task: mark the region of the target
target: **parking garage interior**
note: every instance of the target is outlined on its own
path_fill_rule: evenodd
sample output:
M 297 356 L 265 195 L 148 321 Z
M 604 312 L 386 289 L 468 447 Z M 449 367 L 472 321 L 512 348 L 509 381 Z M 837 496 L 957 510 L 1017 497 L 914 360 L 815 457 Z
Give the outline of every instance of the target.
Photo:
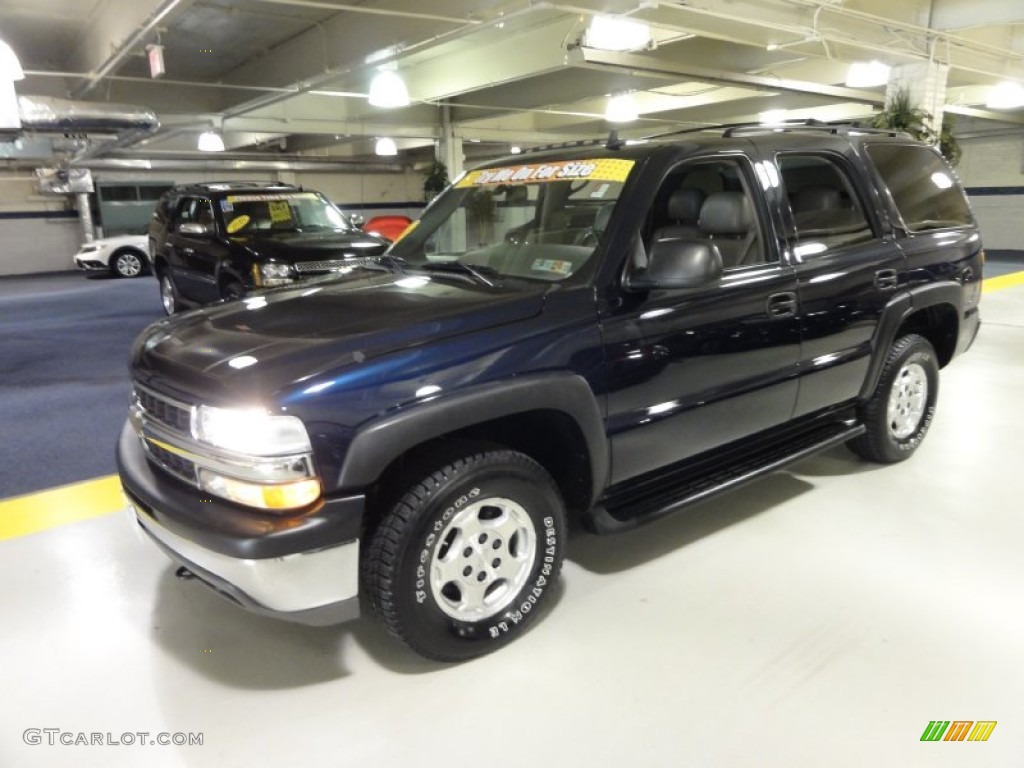
M 0 70 L 0 569 L 4 581 L 0 719 L 0 766 L 29 766 L 456 765 L 853 766 L 1010 766 L 1024 754 L 1022 570 L 1018 553 L 1024 532 L 1014 480 L 1024 424 L 1024 246 L 1024 11 L 1011 2 L 828 0 L 661 2 L 582 0 L 576 3 L 257 0 L 7 0 L 0 8 L 0 39 L 17 59 L 17 72 Z M 971 350 L 943 369 L 938 410 L 927 441 L 909 461 L 887 467 L 864 464 L 842 445 L 684 512 L 612 537 L 573 530 L 561 579 L 538 624 L 496 654 L 455 665 L 424 660 L 396 643 L 368 614 L 338 627 L 307 627 L 247 613 L 188 579 L 141 535 L 125 506 L 114 455 L 132 391 L 128 356 L 139 333 L 165 315 L 151 269 L 125 278 L 107 263 L 94 270 L 77 268 L 74 256 L 85 244 L 146 232 L 159 194 L 178 184 L 269 181 L 315 189 L 360 223 L 383 217 L 417 220 L 433 197 L 439 163 L 449 182 L 473 167 L 545 146 L 618 138 L 638 142 L 669 131 L 719 132 L 736 124 L 783 130 L 787 120 L 869 126 L 902 89 L 925 114 L 937 140 L 945 125 L 957 148 L 955 167 L 986 247 L 980 333 Z M 998 722 L 985 743 L 930 743 L 921 733 L 942 722 Z M 874 62 L 887 70 L 877 82 L 851 84 L 851 67 Z M 380 101 L 373 86 L 383 72 L 405 92 Z M 605 42 L 596 18 L 623 22 Z

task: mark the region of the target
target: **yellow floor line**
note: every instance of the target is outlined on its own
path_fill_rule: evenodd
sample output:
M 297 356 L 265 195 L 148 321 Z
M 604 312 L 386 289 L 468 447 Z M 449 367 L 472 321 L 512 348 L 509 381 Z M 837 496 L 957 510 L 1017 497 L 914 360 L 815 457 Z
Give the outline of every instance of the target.
M 986 293 L 1020 285 L 1024 285 L 1024 271 L 983 279 L 982 292 Z
M 125 508 L 117 475 L 111 475 L 95 479 L 0 501 L 0 541 L 51 529 L 66 524 L 110 514 Z M 983 294 L 1024 284 L 1024 271 L 984 279 L 983 284 Z
M 123 509 L 125 505 L 117 475 L 112 475 L 0 501 L 0 541 L 51 529 L 63 525 L 109 514 Z

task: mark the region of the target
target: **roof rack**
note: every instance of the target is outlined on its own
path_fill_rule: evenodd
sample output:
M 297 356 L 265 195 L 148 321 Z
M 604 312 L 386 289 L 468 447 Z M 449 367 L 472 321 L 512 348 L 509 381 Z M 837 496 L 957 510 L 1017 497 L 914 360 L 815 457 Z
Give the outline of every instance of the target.
M 574 148 L 593 146 L 604 146 L 608 139 L 594 139 L 592 140 L 579 140 L 570 142 L 556 143 L 532 147 L 522 150 L 522 154 L 531 154 L 539 152 L 557 149 Z
M 743 135 L 768 132 L 782 132 L 794 130 L 817 130 L 824 131 L 837 135 L 846 135 L 853 132 L 869 134 L 896 136 L 901 132 L 891 129 L 883 129 L 864 125 L 857 121 L 823 121 L 813 118 L 802 118 L 767 124 L 756 122 L 727 123 L 675 130 L 646 137 L 648 140 L 693 133 L 710 132 L 721 132 L 721 136 L 727 138 Z
M 180 186 L 186 187 L 199 188 L 209 190 L 229 190 L 263 188 L 301 189 L 301 187 L 289 183 L 273 180 L 263 181 L 236 180 L 232 181 L 208 181 L 188 183 Z

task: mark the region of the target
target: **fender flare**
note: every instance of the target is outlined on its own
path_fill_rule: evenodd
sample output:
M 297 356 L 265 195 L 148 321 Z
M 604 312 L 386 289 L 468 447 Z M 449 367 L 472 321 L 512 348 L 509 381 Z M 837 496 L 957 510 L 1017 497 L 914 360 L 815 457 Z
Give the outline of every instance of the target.
M 945 281 L 940 283 L 934 283 L 910 289 L 895 296 L 887 306 L 878 325 L 873 343 L 874 350 L 868 372 L 859 395 L 860 399 L 865 399 L 871 396 L 877 385 L 885 358 L 885 353 L 895 340 L 898 330 L 910 315 L 928 307 L 946 304 L 956 308 L 958 320 L 963 318 L 962 306 L 963 286 L 958 283 Z
M 411 448 L 436 437 L 494 419 L 537 410 L 555 410 L 569 416 L 581 430 L 588 451 L 592 478 L 592 499 L 598 498 L 606 485 L 609 466 L 609 451 L 600 407 L 590 386 L 583 377 L 575 374 L 556 373 L 525 376 L 489 383 L 422 402 L 375 420 L 359 430 L 351 441 L 338 477 L 337 488 L 365 487 L 375 482 L 386 466 Z

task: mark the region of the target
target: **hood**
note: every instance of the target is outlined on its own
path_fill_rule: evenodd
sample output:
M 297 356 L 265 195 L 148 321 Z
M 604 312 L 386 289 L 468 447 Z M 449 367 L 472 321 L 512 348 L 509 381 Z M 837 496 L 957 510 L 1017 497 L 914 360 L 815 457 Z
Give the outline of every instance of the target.
M 134 372 L 144 380 L 160 380 L 166 386 L 217 399 L 242 395 L 262 402 L 296 381 L 306 381 L 324 372 L 341 370 L 388 354 L 536 316 L 543 308 L 546 285 L 518 283 L 513 287 L 489 287 L 438 276 L 387 274 L 360 270 L 346 277 L 321 279 L 168 318 L 153 325 L 139 337 L 134 354 Z
M 348 232 L 302 232 L 259 235 L 231 236 L 232 242 L 242 245 L 261 258 L 288 263 L 371 256 L 383 253 L 389 245 L 387 241 L 375 235 L 356 230 Z

